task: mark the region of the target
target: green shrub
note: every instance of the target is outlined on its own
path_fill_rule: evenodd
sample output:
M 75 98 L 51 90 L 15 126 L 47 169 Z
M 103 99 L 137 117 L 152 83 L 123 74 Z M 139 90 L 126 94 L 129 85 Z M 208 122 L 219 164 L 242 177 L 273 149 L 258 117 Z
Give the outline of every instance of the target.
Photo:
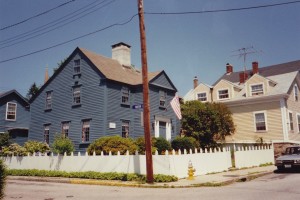
M 184 149 L 188 150 L 191 149 L 199 148 L 199 143 L 195 138 L 191 137 L 177 137 L 172 141 L 171 145 L 172 143 L 172 148 L 177 151 L 180 149 L 183 153 Z
M 92 155 L 95 150 L 96 155 L 100 155 L 102 150 L 103 152 L 103 153 L 107 155 L 111 150 L 111 154 L 116 155 L 119 150 L 120 154 L 125 154 L 127 150 L 128 150 L 130 154 L 134 154 L 137 149 L 137 146 L 134 141 L 130 138 L 125 138 L 118 136 L 105 136 L 107 137 L 102 137 L 96 140 L 88 146 L 87 153 L 88 151 L 89 155 Z
M 50 149 L 48 144 L 44 142 L 34 141 L 27 141 L 26 143 L 25 141 L 24 148 L 27 149 L 25 150 L 31 154 L 39 152 L 44 153 L 48 152 Z
M 0 150 L 4 147 L 6 147 L 10 145 L 10 138 L 9 133 L 5 132 L 7 133 L 0 133 Z
M 159 154 L 163 154 L 167 149 L 168 151 L 172 150 L 170 142 L 168 142 L 165 138 L 159 137 L 154 139 L 153 140 L 153 146 L 156 147 Z
M 4 164 L 3 160 L 0 159 L 0 198 L 1 200 L 4 196 L 5 178 L 6 178 L 6 168 Z
M 5 156 L 13 156 L 11 155 L 18 156 L 23 156 L 27 155 L 26 150 L 25 148 L 21 146 L 16 143 L 14 143 L 8 146 L 9 147 L 4 147 L 2 150 L 2 155 Z
M 145 145 L 146 147 L 145 143 L 145 139 L 144 137 L 140 137 L 135 140 L 135 144 L 137 145 L 139 155 L 140 154 L 145 154 Z M 155 138 L 152 138 L 152 154 L 154 154 L 157 149 L 157 148 L 153 146 L 154 142 L 155 142 Z
M 113 180 L 130 181 L 134 181 L 145 182 L 146 178 L 145 175 L 135 174 L 131 173 L 127 174 L 126 173 L 106 172 L 107 173 L 91 171 L 83 172 L 73 172 L 57 171 L 53 171 L 30 169 L 25 170 L 15 169 L 10 169 L 8 170 L 7 171 L 7 175 L 16 176 L 31 176 L 52 177 L 56 177 L 77 178 L 91 179 L 106 180 Z M 154 176 L 154 182 L 171 182 L 178 181 L 178 178 L 174 176 L 158 174 Z
M 69 155 L 76 149 L 74 149 L 74 145 L 72 141 L 67 137 L 61 134 L 56 134 L 55 137 L 54 141 L 52 145 L 52 148 L 53 152 L 60 154 L 68 153 L 66 154 Z

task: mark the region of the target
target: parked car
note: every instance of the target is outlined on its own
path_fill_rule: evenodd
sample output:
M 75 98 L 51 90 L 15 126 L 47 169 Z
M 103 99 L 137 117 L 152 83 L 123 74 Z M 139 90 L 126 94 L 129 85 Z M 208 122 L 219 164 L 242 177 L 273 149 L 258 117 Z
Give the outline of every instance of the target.
M 290 146 L 292 147 L 287 147 L 285 153 L 281 156 L 276 159 L 275 166 L 276 166 L 278 170 L 291 169 L 296 169 L 296 168 L 300 169 L 300 146 Z

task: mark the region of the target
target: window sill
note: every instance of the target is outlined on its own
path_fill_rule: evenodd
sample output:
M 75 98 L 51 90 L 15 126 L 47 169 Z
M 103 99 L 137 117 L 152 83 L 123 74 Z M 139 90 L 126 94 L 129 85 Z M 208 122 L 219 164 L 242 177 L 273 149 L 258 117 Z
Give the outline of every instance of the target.
M 80 79 L 81 75 L 81 73 L 75 73 L 77 74 L 73 74 L 73 78 L 75 78 L 77 75 Z
M 260 130 L 262 131 L 255 131 L 255 133 L 267 133 L 269 131 L 265 130 Z
M 73 108 L 81 107 L 81 104 L 73 104 L 72 107 Z
M 166 107 L 164 106 L 159 106 L 159 109 L 164 110 L 166 110 Z
M 47 108 L 49 109 L 45 109 L 44 112 L 48 112 L 52 111 L 52 108 Z
M 121 106 L 124 107 L 128 107 L 129 109 L 130 105 L 129 103 L 121 103 Z

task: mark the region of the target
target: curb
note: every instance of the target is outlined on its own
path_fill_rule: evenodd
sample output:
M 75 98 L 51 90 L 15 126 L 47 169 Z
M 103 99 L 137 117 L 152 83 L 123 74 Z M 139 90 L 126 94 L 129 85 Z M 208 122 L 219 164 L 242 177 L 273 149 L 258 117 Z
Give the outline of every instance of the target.
M 273 173 L 273 171 L 267 171 L 265 172 L 261 172 L 253 174 L 241 176 L 237 178 L 231 179 L 233 180 L 211 182 L 197 183 L 193 183 L 186 185 L 172 185 L 172 183 L 176 183 L 177 182 L 163 183 L 154 183 L 152 184 L 135 182 L 125 181 L 127 182 L 121 181 L 107 180 L 85 179 L 67 178 L 51 177 L 41 177 L 19 176 L 7 176 L 7 180 L 18 180 L 27 181 L 50 182 L 55 183 L 76 184 L 97 185 L 104 186 L 108 186 L 129 187 L 152 188 L 180 188 L 203 187 L 220 187 L 232 184 L 236 182 L 247 182 L 263 176 L 268 175 Z

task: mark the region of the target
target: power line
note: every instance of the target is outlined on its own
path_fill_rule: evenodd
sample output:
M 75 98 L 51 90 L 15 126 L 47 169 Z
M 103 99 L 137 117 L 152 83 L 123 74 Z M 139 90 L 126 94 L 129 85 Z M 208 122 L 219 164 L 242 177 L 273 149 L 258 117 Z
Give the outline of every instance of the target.
M 274 4 L 270 4 L 257 6 L 245 7 L 239 8 L 221 9 L 215 10 L 199 11 L 195 11 L 177 12 L 145 12 L 145 14 L 154 15 L 179 15 L 194 14 L 198 14 L 213 13 L 222 12 L 237 11 L 246 10 L 262 8 L 272 7 L 276 6 L 280 6 L 289 4 L 300 3 L 300 0 L 296 0 L 298 1 L 287 2 Z
M 37 37 L 48 33 L 54 30 L 56 30 L 62 27 L 84 17 L 105 7 L 114 2 L 116 0 L 111 0 L 111 1 L 98 8 L 95 9 L 85 14 L 80 16 L 77 14 L 74 16 L 68 18 L 66 20 L 60 21 L 43 29 L 41 29 L 30 34 L 28 34 L 26 35 L 13 40 L 7 41 L 6 42 L 4 41 L 1 45 L 1 41 L 0 43 L 0 46 L 3 45 L 6 45 L 5 46 L 0 47 L 0 50 L 1 49 L 16 45 L 17 44 L 24 42 Z M 85 12 L 93 8 L 95 8 L 95 6 L 93 6 L 93 7 L 83 11 L 83 12 L 78 13 L 81 14 Z M 105 0 L 96 5 L 97 6 L 103 3 L 108 0 Z M 48 29 L 52 27 L 54 27 L 53 29 L 47 30 Z M 22 40 L 19 40 L 23 38 L 26 38 Z M 70 21 L 67 20 L 71 19 L 72 19 L 72 20 Z M 73 18 L 73 17 L 77 17 L 73 19 L 71 18 Z M 67 21 L 69 22 L 64 23 L 66 21 Z M 60 26 L 55 26 L 58 25 Z M 11 43 L 9 44 L 6 43 Z M 63 24 L 61 24 L 62 22 Z M 60 24 L 62 25 L 59 25 Z M 44 31 L 45 30 L 47 31 Z M 44 32 L 41 32 L 42 31 Z M 42 33 L 39 33 L 40 32 Z M 36 33 L 38 34 L 35 34 Z M 34 34 L 36 35 L 33 35 Z M 30 36 L 31 35 L 33 36 Z
M 122 23 L 116 23 L 105 27 L 89 33 L 83 35 L 72 39 L 61 43 L 56 44 L 52 46 L 42 49 L 29 53 L 23 55 L 8 59 L 0 61 L 0 63 L 3 63 L 14 60 L 31 55 L 38 53 L 54 48 L 71 42 L 94 34 L 105 30 L 111 28 L 115 26 L 122 26 L 127 24 L 131 22 L 138 14 L 135 14 L 128 20 Z
M 53 8 L 38 14 L 23 20 L 14 24 L 10 25 L 7 26 L 0 29 L 0 31 L 16 26 L 26 22 L 30 20 L 38 17 L 48 13 L 59 8 L 68 4 L 75 1 L 76 0 L 71 0 L 69 1 L 64 3 L 57 6 Z

